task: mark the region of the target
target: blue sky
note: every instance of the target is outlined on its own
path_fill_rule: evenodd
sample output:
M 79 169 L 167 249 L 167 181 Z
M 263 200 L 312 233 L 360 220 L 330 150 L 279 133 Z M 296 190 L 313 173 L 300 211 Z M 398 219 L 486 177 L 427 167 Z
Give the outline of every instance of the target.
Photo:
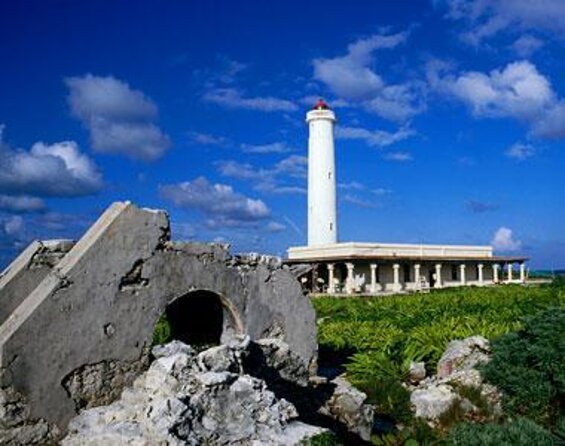
M 565 130 L 565 2 L 561 0 L 426 0 L 324 2 L 320 1 L 181 1 L 36 1 L 4 2 L 0 20 L 0 264 L 4 265 L 33 238 L 77 238 L 111 201 L 129 199 L 142 206 L 169 210 L 174 238 L 231 242 L 234 251 L 257 251 L 282 255 L 288 246 L 306 243 L 306 169 L 307 129 L 303 118 L 317 97 L 324 97 L 337 113 L 336 145 L 340 240 L 347 241 L 493 244 L 499 254 L 530 254 L 532 267 L 565 268 L 564 208 Z

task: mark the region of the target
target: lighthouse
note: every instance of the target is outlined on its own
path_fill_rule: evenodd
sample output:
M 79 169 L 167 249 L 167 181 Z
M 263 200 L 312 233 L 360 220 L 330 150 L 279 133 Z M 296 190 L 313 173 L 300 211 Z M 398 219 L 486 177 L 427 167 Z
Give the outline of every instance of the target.
M 321 98 L 306 115 L 306 121 L 309 126 L 308 155 L 308 246 L 324 245 L 337 243 L 336 181 L 334 137 L 335 114 Z

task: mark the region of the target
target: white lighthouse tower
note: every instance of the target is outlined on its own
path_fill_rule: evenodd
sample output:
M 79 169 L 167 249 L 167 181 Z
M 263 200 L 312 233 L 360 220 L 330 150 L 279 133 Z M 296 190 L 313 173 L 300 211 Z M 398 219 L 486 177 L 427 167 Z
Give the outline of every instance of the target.
M 336 181 L 335 162 L 334 135 L 335 114 L 321 98 L 307 114 L 306 121 L 309 126 L 308 161 L 308 246 L 324 245 L 337 243 Z

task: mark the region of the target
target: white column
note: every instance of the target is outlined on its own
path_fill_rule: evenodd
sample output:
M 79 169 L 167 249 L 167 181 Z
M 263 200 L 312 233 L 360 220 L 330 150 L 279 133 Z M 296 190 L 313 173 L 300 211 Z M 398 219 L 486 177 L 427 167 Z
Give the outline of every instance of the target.
M 371 275 L 371 280 L 370 291 L 371 293 L 375 293 L 379 290 L 377 290 L 377 286 L 376 273 L 378 265 L 373 263 L 371 265 L 370 263 Z
M 492 265 L 493 273 L 493 282 L 495 283 L 499 283 L 499 276 L 498 274 L 499 266 L 498 264 L 494 264 Z
M 465 264 L 461 264 L 460 267 L 460 281 L 461 285 L 466 285 L 466 266 Z
M 522 262 L 520 264 L 520 281 L 521 283 L 525 283 L 526 279 L 525 272 L 525 264 L 526 263 Z
M 415 264 L 414 267 L 414 275 L 415 289 L 419 289 L 420 285 L 420 277 L 421 265 L 419 264 Z
M 478 269 L 478 279 L 479 285 L 483 285 L 483 269 L 484 265 L 483 264 L 479 264 L 477 265 Z
M 327 293 L 330 294 L 334 294 L 335 292 L 334 270 L 334 265 L 333 263 L 329 263 L 327 264 L 328 274 L 328 284 Z
M 442 265 L 438 263 L 438 264 L 435 265 L 435 272 L 436 278 L 434 286 L 434 288 L 442 288 L 442 284 L 441 271 Z
M 345 285 L 345 289 L 347 294 L 353 294 L 354 290 L 354 264 L 352 263 L 346 263 L 347 271 L 347 276 Z
M 508 263 L 507 266 L 507 281 L 510 282 L 512 281 L 513 263 Z
M 398 264 L 393 264 L 393 291 L 400 291 L 401 289 L 399 273 L 400 265 Z

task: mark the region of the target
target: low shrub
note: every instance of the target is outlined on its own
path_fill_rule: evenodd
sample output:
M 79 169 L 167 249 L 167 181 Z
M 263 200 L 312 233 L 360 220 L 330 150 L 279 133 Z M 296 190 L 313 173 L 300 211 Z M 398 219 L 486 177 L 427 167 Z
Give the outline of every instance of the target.
M 515 416 L 524 416 L 552 430 L 556 427 L 560 417 L 564 417 L 565 399 L 565 308 L 552 308 L 526 319 L 523 328 L 517 332 L 505 335 L 493 343 L 493 359 L 481 369 L 485 379 L 496 386 L 502 393 L 503 410 L 508 414 Z
M 462 423 L 454 426 L 450 431 L 445 441 L 445 445 L 462 446 L 552 446 L 556 444 L 554 437 L 546 430 L 532 421 L 524 418 L 519 418 L 502 424 L 492 423 L 482 424 Z

